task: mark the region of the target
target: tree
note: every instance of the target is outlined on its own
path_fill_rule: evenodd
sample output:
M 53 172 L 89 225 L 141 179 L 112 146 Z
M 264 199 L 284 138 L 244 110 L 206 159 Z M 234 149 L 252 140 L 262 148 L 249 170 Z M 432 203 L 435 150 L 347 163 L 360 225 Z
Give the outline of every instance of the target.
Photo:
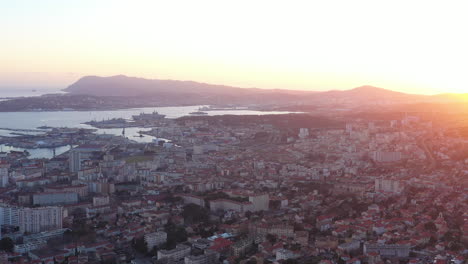
M 164 227 L 167 234 L 167 242 L 162 247 L 165 249 L 171 249 L 175 247 L 177 243 L 185 242 L 187 239 L 187 234 L 185 228 L 177 226 L 173 223 L 172 222 L 168 222 Z
M 266 238 L 271 244 L 275 244 L 277 239 L 276 240 L 276 236 L 272 234 L 268 234 L 267 233 Z
M 246 211 L 245 214 L 245 218 L 246 216 L 249 220 L 251 218 L 252 214 L 252 212 L 250 211 Z
M 288 259 L 284 261 L 284 264 L 296 264 L 299 262 L 295 259 Z
M 190 204 L 185 205 L 183 209 L 182 216 L 184 217 L 184 221 L 188 223 L 193 223 L 206 222 L 209 220 L 209 216 L 208 211 L 204 208 L 195 204 L 190 203 Z
M 257 264 L 257 260 L 254 258 L 249 259 L 246 263 L 247 264 Z
M 7 237 L 0 239 L 0 250 L 6 251 L 9 252 L 13 252 L 14 244 L 14 243 L 11 238 Z
M 436 225 L 432 222 L 428 222 L 424 224 L 425 229 L 429 231 L 437 231 L 437 229 Z
M 143 237 L 142 238 L 138 238 L 133 240 L 133 248 L 138 252 L 142 254 L 146 254 L 147 252 L 147 244 Z

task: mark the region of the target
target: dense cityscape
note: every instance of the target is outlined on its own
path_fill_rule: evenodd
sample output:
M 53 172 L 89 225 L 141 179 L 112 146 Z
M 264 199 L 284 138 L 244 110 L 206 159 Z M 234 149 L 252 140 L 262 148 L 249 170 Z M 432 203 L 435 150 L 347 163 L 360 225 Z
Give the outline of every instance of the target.
M 468 264 L 468 34 L 468 1 L 406 0 L 329 0 L 325 1 L 217 0 L 98 0 L 65 1 L 61 0 L 0 0 L 0 264 Z
M 117 119 L 88 122 L 93 126 L 122 128 L 121 135 L 97 134 L 91 129 L 41 127 L 38 134 L 10 137 L 11 143 L 24 147 L 38 141 L 47 146 L 70 145 L 72 149 L 49 159 L 29 159 L 27 152 L 12 151 L 1 153 L 0 162 L 1 201 L 0 208 L 1 237 L 0 246 L 0 263 L 116 263 L 253 264 L 257 263 L 314 264 L 444 263 L 463 264 L 468 253 L 468 159 L 466 130 L 455 131 L 423 115 L 403 113 L 395 118 L 342 117 L 323 117 L 307 114 L 291 114 L 256 116 L 204 116 L 199 114 L 172 119 L 155 112 L 134 116 L 131 120 Z M 141 133 L 139 137 L 151 137 L 153 142 L 137 143 L 125 134 L 125 128 L 134 126 L 153 128 Z

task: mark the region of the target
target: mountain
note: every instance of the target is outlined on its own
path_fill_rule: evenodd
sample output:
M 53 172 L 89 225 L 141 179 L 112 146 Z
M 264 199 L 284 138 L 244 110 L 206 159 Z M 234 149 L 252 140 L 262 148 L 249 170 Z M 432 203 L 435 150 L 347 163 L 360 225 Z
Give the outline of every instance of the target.
M 148 79 L 119 75 L 109 77 L 87 76 L 83 77 L 65 89 L 63 90 L 72 95 L 113 96 L 121 97 L 144 98 L 148 100 L 157 98 L 157 102 L 162 103 L 173 102 L 175 105 L 180 104 L 228 104 L 251 103 L 259 103 L 267 101 L 274 104 L 285 102 L 291 102 L 297 100 L 304 94 L 313 94 L 313 92 L 297 91 L 274 89 L 241 88 L 221 85 L 217 85 L 188 81 Z
M 344 91 L 336 90 L 321 92 L 273 89 L 241 88 L 221 85 L 217 85 L 188 81 L 148 79 L 120 75 L 108 77 L 90 76 L 83 77 L 65 89 L 69 94 L 76 95 L 131 97 L 142 97 L 148 100 L 156 98 L 158 102 L 181 104 L 246 104 L 252 103 L 266 105 L 289 105 L 293 104 L 334 105 L 348 106 L 361 105 L 402 104 L 407 103 L 459 101 L 462 97 L 455 95 L 440 95 L 434 96 L 407 94 L 367 85 Z
M 118 75 L 116 76 L 109 77 L 87 76 L 83 77 L 64 90 L 72 94 L 85 94 L 99 96 L 133 96 L 152 95 L 156 93 L 171 93 L 175 91 L 179 93 L 192 92 L 213 92 L 217 90 L 222 90 L 229 93 L 233 88 L 231 87 L 219 85 L 213 85 L 188 81 L 164 80 L 160 80 L 156 79 L 152 80 L 148 79 L 133 77 L 129 77 L 122 75 Z

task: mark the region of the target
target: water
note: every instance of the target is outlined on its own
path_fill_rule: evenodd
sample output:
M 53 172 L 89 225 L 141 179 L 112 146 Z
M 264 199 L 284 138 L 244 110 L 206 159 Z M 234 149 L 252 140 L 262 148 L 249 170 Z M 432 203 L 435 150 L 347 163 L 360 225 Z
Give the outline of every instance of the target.
M 137 115 L 141 113 L 151 113 L 156 110 L 159 114 L 164 114 L 168 118 L 176 118 L 189 115 L 189 113 L 197 111 L 201 106 L 185 106 L 181 107 L 154 107 L 127 109 L 106 111 L 52 111 L 30 112 L 0 112 L 0 127 L 4 128 L 23 129 L 35 129 L 40 126 L 61 127 L 86 128 L 94 128 L 91 126 L 82 123 L 94 120 L 99 121 L 106 119 L 118 118 L 131 119 L 133 115 Z M 270 111 L 232 110 L 220 110 L 218 111 L 207 111 L 208 115 L 252 115 L 281 114 L 290 112 Z M 125 135 L 130 139 L 139 142 L 151 142 L 153 138 L 149 136 L 137 137 L 140 131 L 150 130 L 151 128 L 131 127 L 125 129 Z M 31 154 L 30 158 L 50 158 L 54 155 L 52 149 L 37 148 L 39 149 L 27 149 Z M 114 128 L 110 129 L 98 129 L 97 133 L 104 133 L 108 134 L 121 135 L 123 129 L 119 128 Z M 0 148 L 4 151 L 15 150 L 22 151 L 25 149 L 8 147 L 0 144 Z M 70 149 L 68 146 L 56 148 L 56 156 Z M 9 130 L 0 130 L 0 136 L 13 136 Z
M 1 151 L 8 152 L 13 150 L 14 151 L 22 151 L 26 150 L 31 154 L 27 157 L 32 159 L 37 158 L 52 158 L 54 155 L 54 150 L 51 148 L 42 148 L 30 149 L 18 148 L 9 146 L 5 146 L 4 144 L 0 145 Z M 55 155 L 59 155 L 69 150 L 70 150 L 70 146 L 63 146 L 59 147 L 55 147 Z
M 57 89 L 48 88 L 30 89 L 13 89 L 3 88 L 1 89 L 0 90 L 0 101 L 7 100 L 10 98 L 23 97 L 29 97 L 40 96 L 45 94 L 49 94 L 66 93 Z

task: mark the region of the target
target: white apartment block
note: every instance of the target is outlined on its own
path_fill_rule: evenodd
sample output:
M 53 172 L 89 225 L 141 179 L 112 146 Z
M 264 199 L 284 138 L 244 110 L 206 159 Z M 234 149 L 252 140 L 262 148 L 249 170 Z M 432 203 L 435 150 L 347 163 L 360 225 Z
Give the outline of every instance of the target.
M 144 235 L 144 239 L 147 244 L 147 246 L 148 250 L 152 250 L 155 246 L 158 246 L 165 243 L 167 240 L 167 233 L 162 231 L 152 233 Z
M 78 194 L 74 192 L 56 192 L 52 193 L 38 193 L 33 195 L 33 204 L 36 205 L 42 205 L 40 206 L 51 205 L 71 204 L 79 202 L 78 201 Z
M 290 250 L 284 249 L 280 249 L 276 251 L 276 257 L 275 255 L 276 261 L 292 259 L 299 257 L 298 255 L 294 254 L 295 253 Z
M 402 157 L 402 153 L 400 152 L 395 152 L 379 151 L 375 151 L 371 153 L 371 157 L 374 161 L 384 163 L 398 162 L 401 161 Z
M 206 250 L 204 254 L 196 256 L 186 256 L 184 259 L 184 264 L 215 264 L 219 262 L 219 253 L 215 251 L 211 250 Z
M 239 202 L 226 199 L 216 199 L 218 200 L 214 200 L 210 201 L 210 210 L 213 211 L 224 210 L 224 211 L 228 210 L 232 210 L 241 213 L 243 213 L 247 211 L 252 211 L 253 207 L 251 202 Z
M 7 186 L 9 182 L 9 171 L 10 165 L 9 163 L 1 162 L 0 163 L 0 187 L 2 187 L 2 188 Z
M 1 206 L 0 204 L 0 226 L 19 226 L 19 212 L 20 208 L 12 206 L 6 204 L 2 204 Z
M 184 204 L 188 204 L 192 203 L 198 205 L 202 207 L 205 207 L 205 203 L 204 198 L 192 195 L 186 194 L 180 195 L 184 202 Z
M 101 195 L 103 196 L 97 196 L 93 197 L 93 206 L 99 206 L 108 205 L 110 201 L 110 200 L 109 196 L 105 195 Z
M 180 244 L 178 245 L 177 245 L 175 249 L 169 250 L 160 250 L 157 252 L 157 256 L 158 260 L 166 258 L 170 260 L 171 262 L 173 261 L 175 262 L 183 260 L 186 256 L 190 255 L 191 249 L 191 247 L 186 245 Z
M 398 194 L 402 192 L 404 188 L 400 181 L 396 180 L 380 178 L 376 178 L 375 181 L 375 191 L 378 192 L 385 192 Z
M 267 194 L 260 194 L 256 195 L 251 195 L 249 196 L 249 200 L 252 204 L 252 211 L 256 212 L 257 211 L 268 210 L 269 208 L 269 195 Z
M 20 232 L 36 233 L 49 230 L 60 229 L 62 228 L 62 224 L 63 214 L 62 207 L 41 207 L 37 208 L 22 208 L 19 212 L 19 222 Z

